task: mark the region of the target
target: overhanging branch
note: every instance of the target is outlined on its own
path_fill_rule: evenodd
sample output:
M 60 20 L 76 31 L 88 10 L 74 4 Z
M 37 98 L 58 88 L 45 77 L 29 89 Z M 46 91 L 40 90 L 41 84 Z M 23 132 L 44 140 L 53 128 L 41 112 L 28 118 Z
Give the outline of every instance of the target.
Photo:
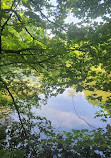
M 10 50 L 2 49 L 3 52 L 8 53 L 14 53 L 19 54 L 20 52 L 29 51 L 36 50 L 42 52 L 46 51 L 47 49 L 31 48 L 33 47 L 29 48 L 26 48 L 18 50 L 12 50 L 8 49 Z M 77 51 L 88 52 L 80 48 L 74 47 L 71 49 L 65 49 L 65 51 L 72 51 L 79 50 Z M 24 54 L 25 55 L 30 55 L 28 54 Z M 37 53 L 33 54 L 33 55 L 37 55 L 35 54 Z M 48 50 L 50 50 L 49 48 Z M 89 45 L 88 44 L 88 46 L 89 46 Z M 2 52 L 2 54 L 3 54 L 3 53 Z M 22 54 L 22 55 L 23 55 L 23 54 Z
M 14 53 L 19 54 L 21 52 L 27 51 L 36 50 L 41 52 L 47 50 L 45 49 L 32 48 L 23 48 L 25 49 L 15 50 L 10 50 L 2 49 L 2 51 L 4 51 L 6 53 Z
M 56 23 L 48 19 L 45 14 L 42 13 L 42 11 L 40 11 L 41 15 L 49 22 L 55 25 L 60 28 L 64 31 L 66 32 L 67 30 L 62 27 Z
M 15 13 L 16 16 L 21 23 L 23 25 L 24 25 L 21 19 L 20 15 L 18 15 L 17 11 L 16 11 L 12 9 L 11 11 Z M 26 27 L 24 27 L 26 31 L 33 39 L 33 40 L 37 40 L 39 42 L 44 43 L 40 41 L 33 36 Z
M 6 24 L 7 26 L 7 24 L 10 19 L 12 15 L 12 13 L 11 13 L 5 22 L 1 27 L 1 32 L 2 32 L 5 26 Z M 14 5 L 16 1 L 17 0 L 14 0 L 13 4 L 12 2 L 11 11 L 12 9 L 12 8 Z M 16 8 L 16 7 L 15 6 L 15 8 Z
M 13 103 L 18 115 L 21 125 L 22 128 L 26 137 L 27 137 L 27 135 L 26 130 L 22 121 L 21 117 L 18 106 L 16 103 L 14 98 L 9 88 L 8 87 L 6 82 L 0 77 L 0 80 L 3 84 L 5 88 L 8 92 L 10 96 L 12 99 Z

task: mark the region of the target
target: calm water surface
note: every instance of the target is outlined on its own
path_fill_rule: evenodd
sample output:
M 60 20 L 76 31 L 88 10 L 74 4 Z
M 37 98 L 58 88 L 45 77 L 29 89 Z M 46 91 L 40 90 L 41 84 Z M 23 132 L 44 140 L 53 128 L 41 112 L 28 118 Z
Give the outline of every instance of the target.
M 85 97 L 84 92 L 80 92 L 76 93 L 73 89 L 69 88 L 67 88 L 64 92 L 63 94 L 59 94 L 58 96 L 49 98 L 47 103 L 46 105 L 42 105 L 40 109 L 33 107 L 32 110 L 36 116 L 37 115 L 45 117 L 52 122 L 52 126 L 54 127 L 56 132 L 59 132 L 64 130 L 67 131 L 71 131 L 71 129 L 77 129 L 75 130 L 86 129 L 92 130 L 94 129 L 93 127 L 98 128 L 105 128 L 109 123 L 111 126 L 111 119 L 107 119 L 107 122 L 100 121 L 102 117 L 94 118 L 96 114 L 96 112 L 101 110 L 102 109 L 98 106 L 95 106 L 88 102 L 88 101 Z M 12 119 L 16 121 L 19 121 L 18 116 L 16 112 L 12 112 L 10 116 L 11 116 L 11 120 Z M 4 122 L 5 122 L 5 118 L 1 120 Z M 44 95 L 41 95 L 41 99 L 43 96 Z M 10 117 L 7 119 L 9 120 Z M 94 126 L 92 127 L 90 126 Z
M 105 122 L 101 121 L 101 118 L 94 118 L 96 112 L 100 110 L 101 110 L 101 108 L 97 106 L 95 106 L 91 104 L 87 101 L 83 92 L 75 93 L 75 91 L 73 89 L 69 88 L 67 89 L 66 89 L 64 93 L 57 96 L 56 97 L 52 97 L 48 99 L 47 105 L 43 105 L 40 109 L 33 108 L 33 112 L 38 115 L 45 117 L 51 121 L 53 126 L 54 128 L 55 126 L 55 130 L 60 131 L 64 130 L 69 131 L 72 129 L 79 129 L 77 130 L 84 129 L 93 129 L 93 127 L 90 127 L 87 123 L 97 128 L 102 127 L 100 128 L 105 128 L 107 124 L 111 124 L 111 119 L 107 119 L 107 122 Z

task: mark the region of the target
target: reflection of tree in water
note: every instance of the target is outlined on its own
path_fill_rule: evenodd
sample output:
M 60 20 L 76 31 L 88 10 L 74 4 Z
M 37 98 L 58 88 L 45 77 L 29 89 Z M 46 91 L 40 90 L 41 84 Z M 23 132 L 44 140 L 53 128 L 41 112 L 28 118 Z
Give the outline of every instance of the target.
M 72 99 L 73 111 L 74 109 L 74 114 L 76 114 L 78 118 L 82 120 L 90 127 L 94 129 L 96 129 L 96 127 L 95 127 L 85 120 L 85 119 L 78 115 L 78 113 L 77 113 L 74 101 L 74 97 L 77 95 L 79 95 L 81 97 L 82 96 L 82 92 L 76 92 L 76 90 L 74 89 L 69 89 L 71 90 L 67 90 L 67 91 L 69 95 L 69 97 L 70 95 Z
M 0 123 L 3 124 L 8 124 L 6 123 L 10 124 L 11 120 L 10 113 L 10 108 L 8 107 L 1 106 L 0 109 Z
M 82 97 L 82 92 L 76 92 L 76 90 L 74 89 L 68 89 L 67 92 L 69 96 L 73 98 L 77 95 L 81 97 L 80 98 Z
M 84 91 L 85 97 L 88 101 L 90 103 L 94 105 L 99 105 L 100 101 L 100 99 L 99 101 L 100 97 L 102 102 L 106 102 L 108 98 L 109 96 L 110 98 L 111 93 L 106 91 L 104 91 L 100 90 L 102 91 L 98 90 L 93 91 L 85 90 Z
M 99 91 L 101 90 L 92 91 L 84 90 L 85 97 L 88 101 L 90 103 L 94 106 L 98 106 L 103 109 L 99 112 L 98 111 L 96 117 L 102 116 L 106 118 L 108 117 L 111 118 L 111 93 L 108 91 L 101 91 L 103 90 Z M 104 121 L 106 120 L 104 119 L 103 119 Z

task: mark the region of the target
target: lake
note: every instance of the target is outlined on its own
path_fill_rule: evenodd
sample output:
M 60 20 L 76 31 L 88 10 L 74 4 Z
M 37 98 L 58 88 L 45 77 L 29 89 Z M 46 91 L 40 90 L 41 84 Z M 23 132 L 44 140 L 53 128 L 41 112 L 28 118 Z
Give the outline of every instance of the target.
M 111 124 L 111 119 L 107 119 L 107 122 L 100 121 L 102 117 L 94 118 L 96 114 L 96 112 L 101 110 L 102 109 L 98 106 L 93 105 L 90 103 L 88 101 L 85 97 L 85 96 L 84 92 L 80 92 L 76 93 L 73 89 L 69 88 L 67 88 L 64 92 L 63 94 L 60 94 L 55 97 L 50 97 L 48 100 L 47 105 L 42 105 L 40 109 L 33 107 L 32 111 L 36 114 L 41 116 L 45 117 L 52 122 L 53 127 L 54 127 L 56 132 L 59 132 L 65 130 L 65 131 L 69 131 L 72 129 L 76 129 L 78 130 L 83 129 L 87 129 L 91 130 L 97 128 L 105 128 L 107 124 Z M 42 95 L 41 96 L 42 98 Z
M 52 122 L 52 126 L 55 128 L 55 132 L 60 132 L 64 130 L 67 131 L 71 131 L 71 129 L 82 130 L 80 129 L 85 129 L 92 130 L 98 128 L 104 128 L 108 125 L 106 124 L 111 124 L 111 119 L 108 119 L 107 117 L 107 122 L 105 122 L 101 121 L 102 117 L 100 117 L 94 118 L 96 114 L 96 112 L 101 110 L 101 108 L 99 106 L 91 104 L 89 100 L 85 99 L 87 98 L 86 93 L 82 92 L 76 92 L 74 89 L 70 88 L 66 88 L 66 90 L 62 93 L 64 94 L 60 94 L 55 97 L 53 96 L 49 98 L 48 97 L 47 103 L 46 105 L 42 105 L 40 108 L 32 107 L 32 113 L 33 111 L 35 115 L 39 115 L 40 116 L 45 117 Z M 16 121 L 19 121 L 18 116 L 16 112 L 11 112 L 10 117 L 11 118 Z M 5 122 L 5 117 L 4 119 L 3 117 L 1 122 Z M 45 96 L 41 94 L 40 97 L 42 98 Z

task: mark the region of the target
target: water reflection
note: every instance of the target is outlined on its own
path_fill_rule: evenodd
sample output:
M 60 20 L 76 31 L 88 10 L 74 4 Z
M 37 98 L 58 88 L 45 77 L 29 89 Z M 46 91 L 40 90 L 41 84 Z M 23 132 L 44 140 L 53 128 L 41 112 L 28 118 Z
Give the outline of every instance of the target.
M 10 112 L 10 108 L 8 107 L 0 106 L 0 124 L 4 124 L 12 122 L 11 121 Z
M 43 116 L 50 120 L 51 120 L 52 124 L 56 129 L 57 130 L 61 131 L 63 130 L 80 129 L 93 129 L 93 127 L 90 127 L 86 122 L 95 127 L 98 128 L 100 127 L 105 128 L 108 122 L 110 125 L 111 120 L 107 118 L 107 122 L 103 122 L 99 120 L 101 120 L 101 118 L 94 118 L 96 112 L 102 109 L 97 106 L 93 106 L 87 101 L 83 92 L 80 92 L 76 93 L 73 89 L 69 88 L 67 88 L 64 93 L 59 95 L 56 97 L 52 97 L 48 99 L 48 101 L 47 105 L 41 107 L 41 109 L 39 109 L 33 108 L 34 113 L 39 114 L 37 115 Z M 81 117 L 78 117 L 79 116 Z M 84 119 L 81 119 L 82 118 Z

